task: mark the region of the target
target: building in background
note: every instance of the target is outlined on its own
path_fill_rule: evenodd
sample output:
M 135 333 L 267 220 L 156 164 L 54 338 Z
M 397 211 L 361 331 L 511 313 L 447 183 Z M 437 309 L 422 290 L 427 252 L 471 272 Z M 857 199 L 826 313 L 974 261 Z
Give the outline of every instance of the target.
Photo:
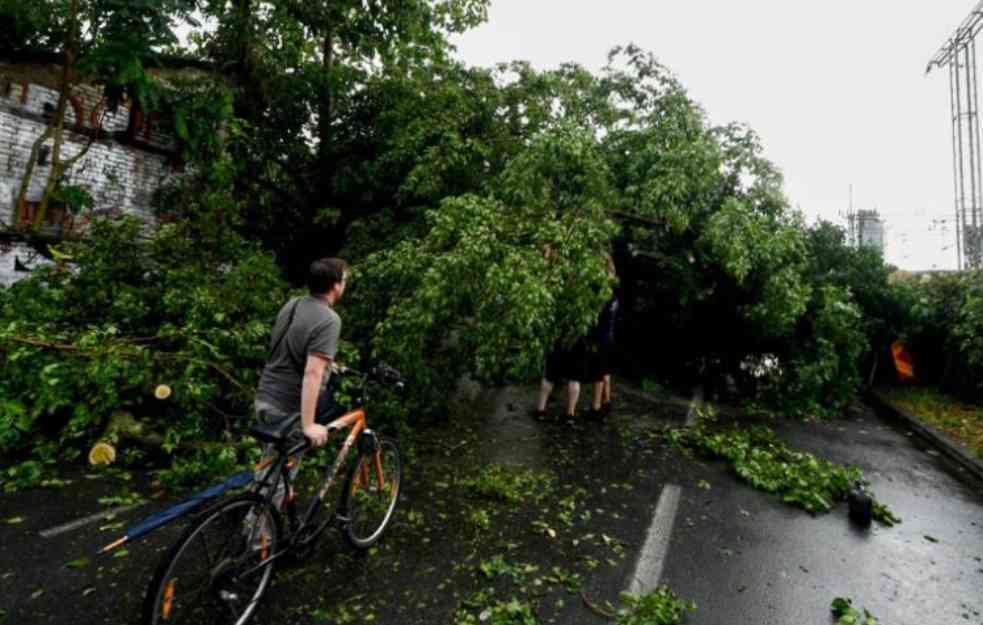
M 857 212 L 858 230 L 858 238 L 857 242 L 858 246 L 872 246 L 878 249 L 883 254 L 885 250 L 885 230 L 884 223 L 877 211 L 869 210 L 862 210 Z
M 66 112 L 63 157 L 68 158 L 89 146 L 85 155 L 66 172 L 64 183 L 84 188 L 94 203 L 86 214 L 73 214 L 53 203 L 48 208 L 37 233 L 45 239 L 55 240 L 84 228 L 94 215 L 132 214 L 153 220 L 152 198 L 155 191 L 165 182 L 183 171 L 179 146 L 167 122 L 167 116 L 157 112 L 145 112 L 125 100 L 114 110 L 110 110 L 99 86 L 80 83 L 74 85 Z M 48 261 L 22 233 L 34 222 L 51 166 L 51 139 L 42 145 L 35 170 L 22 203 L 17 200 L 34 142 L 43 134 L 57 103 L 60 70 L 58 54 L 36 52 L 0 58 L 0 285 L 7 286 L 28 274 L 31 269 Z M 156 71 L 159 78 L 167 72 L 187 72 L 196 70 L 178 65 Z
M 883 255 L 885 251 L 885 224 L 877 210 L 859 210 L 848 215 L 848 238 L 850 245 L 855 247 L 870 246 L 879 250 Z

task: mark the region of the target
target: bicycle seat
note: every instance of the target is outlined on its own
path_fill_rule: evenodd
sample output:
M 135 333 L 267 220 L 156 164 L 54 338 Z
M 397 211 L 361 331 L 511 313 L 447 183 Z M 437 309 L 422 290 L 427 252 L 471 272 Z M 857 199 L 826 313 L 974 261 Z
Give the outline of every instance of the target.
M 249 429 L 249 433 L 259 441 L 274 444 L 278 444 L 286 441 L 287 436 L 295 426 L 301 415 L 297 413 L 281 420 L 271 423 L 263 423 L 255 425 Z

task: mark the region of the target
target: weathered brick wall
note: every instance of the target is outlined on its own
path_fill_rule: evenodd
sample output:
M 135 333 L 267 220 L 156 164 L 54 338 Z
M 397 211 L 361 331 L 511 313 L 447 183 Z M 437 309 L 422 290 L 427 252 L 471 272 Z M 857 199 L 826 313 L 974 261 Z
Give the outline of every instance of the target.
M 66 114 L 66 132 L 62 152 L 63 158 L 70 158 L 97 136 L 88 152 L 68 173 L 66 182 L 84 186 L 95 200 L 94 212 L 124 212 L 152 217 L 150 203 L 153 192 L 170 177 L 176 175 L 173 140 L 158 127 L 157 116 L 140 114 L 122 103 L 114 114 L 106 111 L 97 87 L 78 86 Z M 45 116 L 57 106 L 58 92 L 54 89 L 26 78 L 24 68 L 0 63 L 0 223 L 3 227 L 15 225 L 20 220 L 30 217 L 31 207 L 23 214 L 14 206 L 34 141 L 43 134 L 46 125 Z M 0 246 L 0 284 L 8 285 L 25 274 L 14 270 L 16 263 L 30 265 L 36 254 L 30 254 L 24 245 Z M 36 168 L 25 199 L 30 203 L 40 200 L 51 167 L 49 154 L 47 164 Z M 84 226 L 87 216 L 66 217 L 54 211 L 48 218 L 62 225 L 67 218 L 73 227 Z

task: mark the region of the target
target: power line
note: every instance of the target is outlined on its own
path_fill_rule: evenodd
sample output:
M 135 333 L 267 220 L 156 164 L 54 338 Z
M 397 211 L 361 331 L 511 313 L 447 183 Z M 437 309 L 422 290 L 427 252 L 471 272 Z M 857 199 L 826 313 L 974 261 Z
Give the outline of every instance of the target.
M 979 118 L 978 72 L 975 39 L 983 27 L 983 0 L 981 0 L 969 15 L 933 57 L 926 68 L 926 75 L 936 68 L 949 68 L 949 78 L 952 130 L 957 265 L 960 270 L 965 266 L 976 268 L 983 266 L 983 249 L 980 236 L 983 225 L 983 154 Z

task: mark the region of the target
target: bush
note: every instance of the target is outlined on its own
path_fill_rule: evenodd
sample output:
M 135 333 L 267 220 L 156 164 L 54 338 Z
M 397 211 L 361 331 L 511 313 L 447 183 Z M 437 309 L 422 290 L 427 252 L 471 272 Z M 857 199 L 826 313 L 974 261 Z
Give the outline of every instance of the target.
M 184 222 L 152 228 L 133 218 L 95 220 L 86 239 L 69 243 L 55 253 L 62 261 L 40 270 L 0 294 L 0 449 L 4 458 L 53 464 L 59 460 L 74 461 L 103 433 L 110 416 L 122 410 L 135 414 L 144 436 L 162 439 L 164 451 L 200 454 L 205 441 L 241 433 L 264 358 L 271 322 L 289 292 L 271 256 L 230 233 L 205 237 L 205 229 Z M 28 480 L 23 470 L 6 476 L 26 485 L 41 480 L 41 472 L 31 472 Z M 154 399 L 153 390 L 162 383 L 174 390 L 166 401 Z M 56 454 L 45 450 L 48 442 L 55 444 Z
M 852 300 L 845 289 L 832 286 L 822 286 L 812 299 L 795 338 L 785 344 L 785 352 L 778 355 L 778 366 L 768 369 L 761 398 L 790 416 L 835 416 L 854 398 L 862 380 L 860 364 L 868 348 L 861 310 Z
M 938 385 L 945 390 L 969 400 L 978 401 L 983 391 L 983 271 L 934 276 L 924 279 L 901 279 L 894 286 L 894 297 L 908 309 L 900 316 L 903 327 L 902 335 L 915 359 L 915 370 L 918 380 L 924 383 Z

